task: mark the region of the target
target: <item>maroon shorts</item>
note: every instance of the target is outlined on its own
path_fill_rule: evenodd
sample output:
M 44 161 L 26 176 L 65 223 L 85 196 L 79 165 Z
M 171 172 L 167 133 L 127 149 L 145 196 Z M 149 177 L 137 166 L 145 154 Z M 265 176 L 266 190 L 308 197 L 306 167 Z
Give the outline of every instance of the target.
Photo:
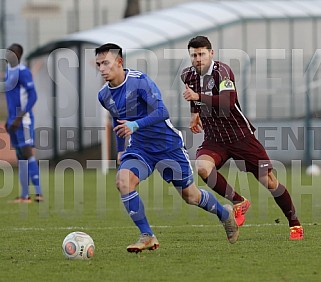
M 198 148 L 196 154 L 196 159 L 202 155 L 207 155 L 213 158 L 217 169 L 221 168 L 228 159 L 233 158 L 235 161 L 238 168 L 242 171 L 251 172 L 257 177 L 260 175 L 265 175 L 268 171 L 272 169 L 272 164 L 267 154 L 265 149 L 255 136 L 252 134 L 239 141 L 232 143 L 225 144 L 221 143 L 217 143 L 213 141 L 204 141 L 202 145 Z

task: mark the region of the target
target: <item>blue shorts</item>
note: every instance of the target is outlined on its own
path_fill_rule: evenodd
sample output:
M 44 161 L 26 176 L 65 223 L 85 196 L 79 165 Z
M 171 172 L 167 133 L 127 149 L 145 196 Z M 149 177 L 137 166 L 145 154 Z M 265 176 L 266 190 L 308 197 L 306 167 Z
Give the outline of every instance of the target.
M 128 169 L 132 171 L 141 181 L 145 179 L 150 176 L 155 168 L 159 172 L 162 177 L 166 182 L 170 182 L 177 188 L 184 189 L 191 185 L 194 181 L 192 168 L 187 151 L 183 148 L 179 148 L 175 150 L 169 152 L 159 153 L 148 153 L 141 149 L 128 147 L 121 157 L 121 163 L 118 169 Z
M 23 127 L 21 123 L 21 125 L 17 130 L 13 132 L 9 132 L 10 138 L 11 143 L 14 148 L 19 148 L 27 146 L 34 146 L 34 127 L 33 123 L 30 124 L 23 124 Z

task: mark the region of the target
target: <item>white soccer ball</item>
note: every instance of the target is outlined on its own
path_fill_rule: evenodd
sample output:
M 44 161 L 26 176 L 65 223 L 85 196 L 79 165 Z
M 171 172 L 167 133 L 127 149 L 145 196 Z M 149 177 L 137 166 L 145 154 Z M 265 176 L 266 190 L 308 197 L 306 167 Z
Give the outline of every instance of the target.
M 83 232 L 72 232 L 65 237 L 62 244 L 62 248 L 64 256 L 69 259 L 78 260 L 86 260 L 91 259 L 94 255 L 95 247 L 93 239 L 87 234 Z
M 314 164 L 313 164 L 309 166 L 308 166 L 306 170 L 306 174 L 309 175 L 316 176 L 320 175 L 321 172 L 320 167 Z

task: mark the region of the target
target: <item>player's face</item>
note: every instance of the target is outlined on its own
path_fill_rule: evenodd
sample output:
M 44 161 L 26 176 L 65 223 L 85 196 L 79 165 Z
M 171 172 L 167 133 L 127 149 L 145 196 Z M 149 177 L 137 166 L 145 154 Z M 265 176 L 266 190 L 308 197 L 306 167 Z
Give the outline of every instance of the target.
M 194 48 L 190 47 L 189 52 L 192 64 L 195 68 L 198 74 L 202 75 L 206 73 L 211 65 L 214 53 L 215 52 L 204 47 L 198 48 Z
M 122 74 L 123 70 L 123 60 L 121 57 L 114 54 L 110 52 L 104 52 L 106 53 L 97 54 L 96 59 L 96 65 L 104 80 L 110 82 L 117 81 Z

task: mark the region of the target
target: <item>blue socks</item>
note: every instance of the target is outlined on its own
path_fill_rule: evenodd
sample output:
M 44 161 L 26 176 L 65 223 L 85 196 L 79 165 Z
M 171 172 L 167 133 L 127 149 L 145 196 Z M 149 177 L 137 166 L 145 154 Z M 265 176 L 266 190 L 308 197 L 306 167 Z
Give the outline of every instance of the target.
M 128 213 L 131 217 L 133 221 L 139 229 L 142 234 L 144 233 L 146 234 L 153 235 L 151 228 L 147 220 L 144 209 L 144 205 L 137 191 L 133 191 L 128 194 L 121 195 L 121 199 Z M 221 221 L 226 221 L 229 216 L 229 211 L 222 206 L 215 197 L 214 195 L 205 190 L 200 189 L 201 193 L 201 198 L 200 202 L 198 206 L 211 213 L 216 214 Z
M 29 194 L 29 185 L 28 166 L 28 161 L 26 160 L 18 160 L 18 173 L 21 186 L 21 198 L 28 198 Z
M 153 235 L 153 233 L 145 215 L 144 205 L 137 191 L 133 191 L 128 194 L 122 195 L 121 194 L 121 199 L 128 213 L 142 234 L 144 233 L 146 234 Z
M 201 199 L 198 205 L 198 206 L 211 213 L 216 214 L 220 220 L 221 221 L 225 221 L 228 219 L 229 215 L 229 211 L 222 206 L 215 197 L 214 195 L 205 190 L 201 189 L 200 188 L 201 194 Z
M 21 187 L 21 197 L 26 199 L 29 195 L 29 180 L 30 178 L 35 188 L 36 195 L 37 194 L 42 194 L 41 187 L 40 189 L 39 172 L 39 168 L 36 160 L 35 157 L 32 157 L 28 160 L 23 160 L 19 159 L 18 162 L 18 171 Z
M 28 169 L 29 177 L 34 185 L 36 194 L 42 194 L 40 186 L 39 175 L 39 168 L 36 160 L 35 157 L 32 157 L 28 159 Z

